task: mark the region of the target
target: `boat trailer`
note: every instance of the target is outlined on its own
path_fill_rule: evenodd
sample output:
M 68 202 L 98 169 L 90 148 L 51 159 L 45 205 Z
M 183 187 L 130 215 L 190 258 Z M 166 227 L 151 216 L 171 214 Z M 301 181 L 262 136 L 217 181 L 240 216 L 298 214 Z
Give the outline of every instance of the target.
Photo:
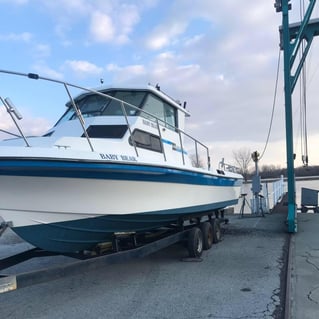
M 208 220 L 202 221 L 200 216 L 195 216 L 189 221 L 188 225 L 184 226 L 184 220 L 179 221 L 179 227 L 163 229 L 145 234 L 125 233 L 115 233 L 112 242 L 103 243 L 98 245 L 94 251 L 66 254 L 56 253 L 34 248 L 7 257 L 0 260 L 0 293 L 8 292 L 21 288 L 59 279 L 67 276 L 80 274 L 84 272 L 96 269 L 103 266 L 127 261 L 134 258 L 142 258 L 179 242 L 184 242 L 190 256 L 182 259 L 185 261 L 201 261 L 202 251 L 210 249 L 213 243 L 217 243 L 221 238 L 221 222 L 228 224 L 228 219 L 224 219 L 224 214 L 222 211 L 220 219 L 219 213 L 215 212 L 215 216 L 213 219 L 212 214 L 207 215 Z M 11 267 L 33 258 L 53 256 L 62 256 L 72 257 L 74 261 L 55 266 L 22 273 L 12 274 L 1 273 Z M 0 236 L 9 225 L 1 224 L 0 231 Z

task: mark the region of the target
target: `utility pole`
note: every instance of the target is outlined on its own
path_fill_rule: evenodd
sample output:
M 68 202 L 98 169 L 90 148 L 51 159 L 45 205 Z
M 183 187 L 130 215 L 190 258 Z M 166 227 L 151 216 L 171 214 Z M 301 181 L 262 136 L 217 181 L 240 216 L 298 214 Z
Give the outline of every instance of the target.
M 254 197 L 252 203 L 253 203 L 252 208 L 252 213 L 257 214 L 262 213 L 263 216 L 263 211 L 261 211 L 262 204 L 260 195 L 259 194 L 262 189 L 261 180 L 259 173 L 258 164 L 260 154 L 256 151 L 251 154 L 251 157 L 255 164 L 255 174 L 252 178 L 252 190 Z
M 288 189 L 288 232 L 296 232 L 297 230 L 296 210 L 295 189 L 294 162 L 295 155 L 293 148 L 293 131 L 292 108 L 292 102 L 291 75 L 290 58 L 291 54 L 289 24 L 289 11 L 291 8 L 290 0 L 276 0 L 275 7 L 277 12 L 282 12 L 282 37 L 284 56 L 284 84 L 285 106 L 286 137 L 286 151 L 287 167 Z
M 290 0 L 283 0 L 282 15 L 283 34 L 284 50 L 284 83 L 285 105 L 286 135 L 286 149 L 287 167 L 288 189 L 288 216 L 287 220 L 288 224 L 288 232 L 297 232 L 297 217 L 296 202 L 295 185 L 294 162 L 295 156 L 293 148 L 293 130 L 292 107 L 292 93 L 290 77 L 291 76 L 290 59 L 291 54 L 290 49 L 289 15 L 289 11 L 292 6 L 288 4 Z

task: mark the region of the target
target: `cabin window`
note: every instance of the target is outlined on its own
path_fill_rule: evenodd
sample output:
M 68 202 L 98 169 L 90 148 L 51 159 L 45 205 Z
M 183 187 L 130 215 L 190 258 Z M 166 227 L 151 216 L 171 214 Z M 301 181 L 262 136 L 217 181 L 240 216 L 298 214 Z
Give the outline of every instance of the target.
M 171 106 L 165 103 L 164 104 L 164 114 L 165 122 L 167 127 L 172 129 L 176 127 L 176 109 Z
M 122 138 L 126 132 L 127 130 L 127 126 L 125 125 L 92 125 L 87 128 L 87 133 L 90 138 Z M 81 137 L 85 137 L 84 133 Z
M 160 121 L 160 125 L 162 125 L 172 130 L 175 130 L 176 124 L 177 123 L 176 118 L 176 109 L 172 106 L 158 98 L 153 95 L 149 94 L 145 103 L 143 107 L 143 110 L 153 115 L 155 116 L 152 116 L 145 113 L 142 113 L 142 116 L 152 121 L 156 121 L 157 117 Z
M 128 103 L 136 107 L 137 108 L 139 108 L 141 104 L 144 99 L 146 93 L 142 91 L 116 91 L 114 95 L 113 96 L 117 99 Z M 111 100 L 107 107 L 106 107 L 102 115 L 123 115 L 121 103 L 119 101 L 115 100 Z M 125 109 L 127 116 L 135 116 L 138 110 L 126 104 L 124 104 Z
M 154 151 L 158 152 L 162 152 L 162 147 L 161 142 L 159 136 L 154 135 L 144 131 L 139 130 L 135 130 L 132 134 L 132 137 L 137 147 L 143 148 Z M 132 141 L 131 137 L 129 141 L 131 146 L 132 145 L 133 145 Z
M 110 98 L 95 94 L 93 94 L 85 97 L 79 101 L 76 102 L 78 107 L 79 107 L 83 116 L 93 116 L 100 115 L 110 102 Z

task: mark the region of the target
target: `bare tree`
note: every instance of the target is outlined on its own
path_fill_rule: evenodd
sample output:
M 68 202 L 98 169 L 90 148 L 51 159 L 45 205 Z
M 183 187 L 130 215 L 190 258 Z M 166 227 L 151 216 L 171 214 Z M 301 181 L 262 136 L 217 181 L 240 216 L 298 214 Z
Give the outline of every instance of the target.
M 236 164 L 239 168 L 240 173 L 243 175 L 245 181 L 247 181 L 247 179 L 249 171 L 249 165 L 252 160 L 251 155 L 251 151 L 247 148 L 241 148 L 233 152 L 233 156 L 236 163 Z
M 192 164 L 193 168 L 194 167 L 204 168 L 205 167 L 204 162 L 201 158 L 197 157 L 196 154 L 191 154 L 190 157 Z

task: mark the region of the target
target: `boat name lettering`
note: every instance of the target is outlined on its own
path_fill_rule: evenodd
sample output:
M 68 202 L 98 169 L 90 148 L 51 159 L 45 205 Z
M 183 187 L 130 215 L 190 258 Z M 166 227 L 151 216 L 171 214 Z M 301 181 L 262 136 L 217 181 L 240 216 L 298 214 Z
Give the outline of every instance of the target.
M 118 157 L 118 155 L 114 154 L 110 154 L 100 153 L 100 155 L 102 159 L 113 160 L 119 160 Z
M 143 124 L 147 126 L 149 126 L 153 128 L 157 128 L 157 125 L 156 124 L 151 122 L 144 119 L 143 120 Z
M 132 161 L 136 162 L 137 160 L 134 156 L 122 155 L 112 154 L 100 153 L 100 157 L 103 159 L 108 160 L 119 160 L 128 161 Z
M 136 163 L 137 159 L 133 156 L 121 155 L 120 156 L 123 161 L 135 161 Z

